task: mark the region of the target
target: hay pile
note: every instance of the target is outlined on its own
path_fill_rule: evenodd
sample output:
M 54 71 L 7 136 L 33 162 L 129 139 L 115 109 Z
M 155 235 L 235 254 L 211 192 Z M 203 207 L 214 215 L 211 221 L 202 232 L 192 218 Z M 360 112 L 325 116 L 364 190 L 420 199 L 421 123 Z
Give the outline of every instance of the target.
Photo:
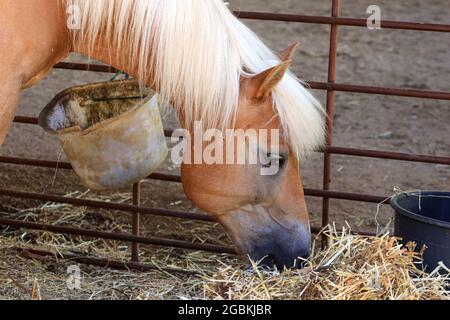
M 56 235 L 46 232 L 3 229 L 0 236 L 0 298 L 5 299 L 160 299 L 399 299 L 450 299 L 450 293 L 446 285 L 450 280 L 449 271 L 442 268 L 429 274 L 420 271 L 416 265 L 420 260 L 420 252 L 414 251 L 412 246 L 405 250 L 393 237 L 364 237 L 351 234 L 348 227 L 339 232 L 331 227 L 325 231 L 330 243 L 326 250 L 320 250 L 322 235 L 317 235 L 312 256 L 305 269 L 284 272 L 264 271 L 257 268 L 256 263 L 250 270 L 234 256 L 190 251 L 178 249 L 143 246 L 141 258 L 143 263 L 161 268 L 152 272 L 124 271 L 81 265 L 82 285 L 79 290 L 67 290 L 67 269 L 73 262 L 50 257 L 31 259 L 20 253 L 21 248 L 50 251 L 58 258 L 58 253 L 76 254 L 121 261 L 128 261 L 130 257 L 130 243 Z M 0 214 L 7 217 L 22 220 L 115 232 L 131 232 L 130 217 L 118 212 L 80 208 L 59 204 L 47 203 L 38 207 L 29 209 L 13 208 L 4 208 Z M 226 245 L 230 243 L 221 228 L 215 224 L 157 217 L 145 217 L 143 223 L 143 235 L 166 237 L 194 242 L 206 242 Z M 131 202 L 131 194 L 118 194 L 106 196 L 78 192 L 67 196 L 119 202 Z M 165 267 L 190 271 L 190 274 L 164 271 Z
M 290 299 L 294 300 L 303 299 L 313 300 L 324 299 L 351 300 L 415 300 L 448 299 L 450 291 L 446 291 L 446 281 L 450 281 L 449 270 L 442 266 L 428 274 L 420 270 L 416 265 L 420 261 L 421 253 L 414 251 L 414 244 L 410 244 L 407 249 L 401 246 L 396 238 L 387 236 L 379 237 L 364 237 L 351 234 L 348 228 L 339 233 L 335 228 L 324 231 L 329 238 L 329 247 L 323 251 L 316 249 L 307 263 L 308 267 L 302 270 L 288 271 L 283 273 L 262 271 L 254 263 L 252 271 L 243 271 L 229 266 L 224 268 L 212 277 L 205 279 L 205 299 L 249 299 L 253 300 L 264 299 Z
M 47 232 L 10 228 L 0 226 L 0 299 L 30 299 L 38 297 L 45 299 L 90 299 L 113 300 L 146 299 L 196 299 L 202 296 L 203 288 L 200 276 L 205 276 L 212 270 L 217 270 L 218 261 L 223 261 L 231 265 L 239 265 L 239 260 L 235 256 L 161 247 L 141 246 L 141 260 L 144 264 L 155 267 L 155 271 L 143 272 L 132 270 L 116 270 L 86 265 L 79 265 L 82 273 L 81 289 L 77 290 L 69 290 L 66 283 L 68 278 L 67 268 L 79 264 L 73 261 L 60 259 L 60 255 L 80 255 L 124 262 L 128 262 L 131 257 L 131 244 L 123 242 L 63 235 Z M 12 199 L 7 205 L 0 206 L 0 215 L 5 218 L 40 223 L 120 233 L 132 233 L 131 215 L 118 211 L 86 208 L 54 203 L 30 203 L 16 202 Z M 216 224 L 144 215 L 142 219 L 142 236 L 155 236 L 188 241 L 196 243 L 230 244 L 222 229 Z M 120 203 L 132 203 L 132 193 L 117 193 L 105 195 L 84 191 L 77 191 L 64 195 L 68 197 Z M 54 257 L 34 257 L 29 249 L 54 253 Z M 166 272 L 167 268 L 187 271 L 191 273 Z

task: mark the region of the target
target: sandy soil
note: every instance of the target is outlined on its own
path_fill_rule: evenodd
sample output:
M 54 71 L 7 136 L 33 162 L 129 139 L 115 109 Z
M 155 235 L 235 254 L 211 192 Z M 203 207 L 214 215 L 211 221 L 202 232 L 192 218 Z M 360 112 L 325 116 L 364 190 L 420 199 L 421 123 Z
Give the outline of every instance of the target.
M 338 56 L 337 78 L 340 83 L 361 84 L 448 91 L 450 80 L 450 34 L 387 30 L 370 31 L 364 28 L 343 27 L 340 31 L 340 42 Z M 450 103 L 442 101 L 343 93 L 337 93 L 335 133 L 334 145 L 340 146 L 447 156 L 450 154 Z M 450 189 L 450 168 L 444 166 L 339 156 L 335 156 L 333 162 L 333 177 L 332 190 L 391 196 L 394 187 L 404 189 Z M 327 81 L 329 26 L 274 22 L 247 21 L 248 25 L 275 50 L 280 50 L 294 41 L 302 41 L 302 47 L 295 57 L 294 71 L 303 79 L 313 81 Z M 84 189 L 71 172 L 5 165 L 0 165 L 0 188 L 62 194 Z M 54 70 L 39 84 L 23 93 L 19 115 L 35 116 L 56 93 L 70 86 L 109 79 L 111 75 Z M 0 151 L 0 155 L 55 160 L 59 158 L 61 149 L 57 141 L 35 126 L 15 124 Z M 445 23 L 450 22 L 450 11 L 446 0 L 430 0 L 426 2 L 418 0 L 398 1 L 378 0 L 384 19 Z M 330 15 L 330 1 L 320 0 L 282 0 L 278 1 L 258 0 L 234 0 L 230 3 L 234 9 L 324 15 Z M 145 205 L 178 209 L 198 211 L 184 196 L 181 186 L 177 184 L 149 181 L 144 184 L 143 200 Z M 374 229 L 376 225 L 375 217 L 376 205 L 342 201 L 332 201 L 332 220 L 340 224 L 347 220 L 356 229 Z M 321 188 L 323 167 L 322 155 L 316 154 L 302 164 L 302 172 L 305 188 Z M 366 18 L 366 8 L 374 1 L 360 0 L 345 0 L 342 5 L 342 16 Z M 9 212 L 13 209 L 37 206 L 35 202 L 2 198 L 0 205 L 2 211 Z M 314 224 L 320 221 L 321 199 L 307 198 Z M 149 233 L 162 227 L 172 228 L 170 222 L 159 224 L 157 219 L 146 222 L 145 229 Z M 386 224 L 392 215 L 391 208 L 385 207 L 381 213 L 381 221 Z M 169 162 L 160 170 L 172 173 L 178 172 Z M 325 97 L 323 92 L 314 92 L 324 104 Z M 176 119 L 170 118 L 167 126 L 174 127 Z M 25 278 L 29 271 L 21 273 Z M 80 57 L 70 58 L 79 61 Z

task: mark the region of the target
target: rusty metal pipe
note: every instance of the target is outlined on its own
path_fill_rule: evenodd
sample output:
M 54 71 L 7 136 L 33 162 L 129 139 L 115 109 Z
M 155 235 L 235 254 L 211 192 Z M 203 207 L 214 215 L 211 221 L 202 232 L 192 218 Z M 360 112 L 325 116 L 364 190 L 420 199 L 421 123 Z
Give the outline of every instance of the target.
M 93 72 L 110 73 L 115 73 L 120 71 L 108 65 L 91 64 L 79 63 L 60 62 L 53 67 L 57 69 L 62 69 L 80 71 L 89 71 Z
M 338 17 L 303 15 L 276 13 L 255 12 L 241 11 L 235 11 L 235 14 L 238 18 L 245 19 L 287 22 L 294 22 L 303 23 L 320 24 L 361 27 L 367 28 L 367 19 L 361 19 Z M 387 29 L 409 30 L 422 31 L 437 32 L 450 33 L 450 25 L 446 24 L 423 23 L 400 21 L 391 21 L 383 20 L 381 23 L 381 27 Z
M 337 25 L 331 25 L 330 37 L 329 56 L 328 79 L 328 83 L 333 84 L 336 82 L 336 71 L 339 30 Z M 334 111 L 335 99 L 335 91 L 329 88 L 328 87 L 327 91 L 326 114 L 327 112 L 326 124 L 326 147 L 331 146 L 333 143 Z M 326 149 L 324 153 L 323 189 L 326 191 L 330 190 L 332 177 L 331 168 L 332 156 Z M 322 220 L 322 227 L 326 227 L 329 223 L 330 211 L 330 199 L 326 195 L 323 199 Z M 340 4 L 339 0 L 332 0 L 332 17 L 338 17 L 340 10 Z
M 323 197 L 331 199 L 335 199 L 353 201 L 371 203 L 375 203 L 377 204 L 382 203 L 387 205 L 390 203 L 389 196 L 380 196 L 364 194 L 351 193 L 335 191 L 327 190 L 310 189 L 306 188 L 305 193 L 306 196 L 319 197 Z
M 135 212 L 134 214 L 133 212 L 132 223 L 132 234 L 135 236 L 140 236 L 140 231 L 141 217 L 140 212 Z M 133 185 L 133 205 L 139 207 L 140 207 L 141 203 L 141 184 L 142 183 L 138 182 Z M 131 258 L 132 262 L 139 262 L 139 252 L 140 248 L 138 243 L 133 243 L 132 245 L 132 249 Z
M 197 271 L 174 268 L 160 267 L 155 266 L 147 264 L 138 263 L 134 262 L 124 262 L 112 260 L 96 258 L 86 256 L 82 256 L 68 253 L 61 254 L 61 253 L 56 254 L 49 252 L 40 250 L 28 249 L 21 249 L 17 248 L 16 250 L 25 258 L 33 259 L 33 256 L 48 257 L 72 261 L 77 262 L 83 264 L 97 266 L 105 268 L 109 268 L 128 271 L 129 270 L 135 270 L 143 272 L 154 271 L 159 271 L 163 272 L 183 274 L 188 275 L 199 275 L 203 273 Z
M 406 97 L 427 99 L 440 100 L 450 100 L 450 92 L 426 90 L 422 90 L 403 88 L 379 87 L 348 84 L 343 84 L 328 82 L 305 81 L 311 89 L 322 90 L 328 90 L 340 92 L 344 92 L 381 95 Z M 77 64 L 77 70 L 92 71 L 90 69 L 94 68 L 96 72 L 108 72 L 112 69 L 109 66 L 81 64 Z M 31 123 L 32 120 L 35 125 L 33 118 L 25 117 L 17 117 L 15 122 L 22 123 Z M 60 67 L 58 64 L 54 68 Z
M 193 213 L 171 210 L 167 210 L 158 208 L 138 207 L 133 205 L 114 203 L 83 199 L 72 198 L 60 196 L 40 194 L 34 193 L 0 189 L 0 195 L 16 198 L 20 198 L 41 201 L 60 203 L 81 207 L 87 207 L 103 209 L 123 211 L 133 213 L 139 213 L 149 215 L 164 216 L 166 217 L 188 219 L 210 222 L 215 222 L 215 219 L 204 214 Z
M 47 168 L 54 169 L 59 168 L 57 169 L 71 170 L 73 169 L 70 163 L 66 162 L 60 162 L 54 161 L 33 159 L 12 157 L 0 157 L 0 163 L 29 166 Z M 181 177 L 177 175 L 166 174 L 162 173 L 155 173 L 151 175 L 150 174 L 149 179 L 166 181 L 169 182 L 174 182 L 181 183 Z
M 0 195 L 16 198 L 21 198 L 33 200 L 67 204 L 69 205 L 121 211 L 132 213 L 139 212 L 143 214 L 161 216 L 184 219 L 189 219 L 207 222 L 216 222 L 215 219 L 204 214 L 193 213 L 181 211 L 177 211 L 145 207 L 137 207 L 133 205 L 122 204 L 98 201 L 65 197 L 52 195 L 48 195 L 0 189 Z M 390 197 L 386 196 L 379 196 L 363 194 L 341 192 L 326 190 L 311 189 L 305 188 L 305 196 L 322 197 L 327 197 L 331 199 L 335 199 L 373 203 L 382 203 L 389 204 L 389 201 L 384 201 Z
M 33 230 L 50 232 L 69 235 L 83 236 L 93 238 L 100 238 L 108 240 L 114 240 L 148 245 L 165 246 L 191 250 L 198 250 L 215 253 L 220 253 L 235 254 L 236 250 L 232 247 L 209 244 L 198 244 L 185 241 L 168 239 L 153 237 L 144 237 L 125 234 L 111 233 L 92 230 L 72 228 L 70 227 L 56 226 L 37 223 L 13 220 L 0 218 L 0 225 Z
M 436 156 L 413 154 L 385 151 L 356 149 L 352 148 L 339 147 L 333 146 L 329 146 L 326 150 L 330 153 L 338 155 L 352 156 L 372 158 L 379 159 L 386 159 L 402 161 L 415 162 L 423 163 L 434 164 L 450 165 L 450 157 Z
M 334 146 L 330 146 L 325 149 L 326 151 L 332 154 L 361 157 L 380 159 L 387 159 L 401 161 L 415 162 L 433 164 L 450 165 L 450 157 L 426 155 L 403 153 L 387 151 L 364 149 L 349 148 Z M 0 163 L 19 165 L 42 167 L 44 168 L 72 170 L 70 163 L 45 160 L 11 157 L 0 157 Z M 181 178 L 179 175 L 175 175 L 162 173 L 155 173 L 148 177 L 150 179 L 181 183 Z
M 317 82 L 306 82 L 312 89 L 323 90 L 330 90 L 342 92 L 358 93 L 367 94 L 378 95 L 395 96 L 417 98 L 437 100 L 450 100 L 450 92 L 434 91 L 426 90 L 408 89 L 385 87 L 362 86 L 362 85 L 345 84 Z
M 38 118 L 36 117 L 17 116 L 16 116 L 14 119 L 14 121 L 15 123 L 26 124 L 38 125 Z

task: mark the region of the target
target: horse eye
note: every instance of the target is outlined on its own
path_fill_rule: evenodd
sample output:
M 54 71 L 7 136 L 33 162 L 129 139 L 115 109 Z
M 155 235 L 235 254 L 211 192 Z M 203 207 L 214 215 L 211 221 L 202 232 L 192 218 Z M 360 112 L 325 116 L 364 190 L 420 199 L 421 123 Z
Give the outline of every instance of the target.
M 277 156 L 277 160 L 279 161 L 279 165 L 280 167 L 284 167 L 287 161 L 288 157 L 286 155 L 280 154 L 278 155 Z
M 264 167 L 269 168 L 275 163 L 273 162 L 278 162 L 279 167 L 284 167 L 287 161 L 287 156 L 282 154 L 277 154 L 267 153 L 266 155 L 269 160 L 269 162 L 268 163 L 264 165 Z

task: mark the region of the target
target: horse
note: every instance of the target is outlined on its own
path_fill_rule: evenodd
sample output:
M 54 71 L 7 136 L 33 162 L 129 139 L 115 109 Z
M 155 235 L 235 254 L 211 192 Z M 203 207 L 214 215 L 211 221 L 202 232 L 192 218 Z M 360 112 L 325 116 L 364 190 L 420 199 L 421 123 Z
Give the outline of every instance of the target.
M 260 164 L 225 164 L 183 163 L 181 169 L 183 189 L 195 205 L 216 219 L 223 227 L 242 256 L 272 267 L 295 267 L 311 253 L 311 228 L 300 173 L 300 165 L 307 155 L 323 145 L 325 133 L 325 115 L 322 107 L 305 86 L 289 69 L 297 43 L 276 55 L 243 23 L 236 17 L 222 0 L 1 0 L 0 19 L 2 23 L 0 31 L 0 146 L 3 142 L 17 110 L 21 90 L 38 82 L 61 60 L 73 52 L 85 55 L 121 70 L 137 78 L 144 85 L 152 88 L 177 111 L 182 127 L 192 132 L 193 122 L 201 122 L 205 128 L 223 128 L 280 131 L 277 152 L 271 152 L 271 140 L 268 146 L 253 148 L 249 152 L 265 155 L 269 162 L 276 162 L 280 167 L 276 175 L 261 175 Z

